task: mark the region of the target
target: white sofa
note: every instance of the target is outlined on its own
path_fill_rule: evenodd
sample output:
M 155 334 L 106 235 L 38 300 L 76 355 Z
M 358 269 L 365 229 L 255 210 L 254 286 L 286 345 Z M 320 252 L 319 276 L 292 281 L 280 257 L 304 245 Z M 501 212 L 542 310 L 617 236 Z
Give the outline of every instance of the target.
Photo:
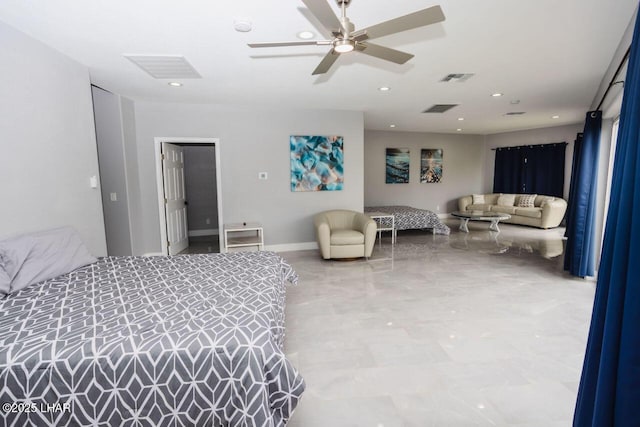
M 333 210 L 317 214 L 314 219 L 317 241 L 323 259 L 370 257 L 372 253 L 376 238 L 377 226 L 376 222 L 368 216 L 359 212 L 347 210 Z
M 563 218 L 567 208 L 567 203 L 564 199 L 550 196 L 536 195 L 533 207 L 520 207 L 520 197 L 529 195 L 515 195 L 515 199 L 513 205 L 499 205 L 498 200 L 501 194 L 493 193 L 474 196 L 484 196 L 484 203 L 474 203 L 473 194 L 459 198 L 458 203 L 458 207 L 460 211 L 488 211 L 504 213 L 511 215 L 510 220 L 501 220 L 500 222 L 538 227 L 544 229 L 553 228 L 559 226 Z

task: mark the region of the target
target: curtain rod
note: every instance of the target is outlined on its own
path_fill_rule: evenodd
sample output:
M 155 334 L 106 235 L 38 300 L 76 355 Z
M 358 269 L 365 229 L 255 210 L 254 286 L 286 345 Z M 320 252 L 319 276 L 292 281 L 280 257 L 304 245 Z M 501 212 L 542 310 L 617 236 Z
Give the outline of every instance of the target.
M 621 83 L 624 84 L 624 80 L 620 81 L 615 81 L 622 68 L 630 55 L 631 45 L 630 45 L 622 59 L 608 86 L 599 103 L 596 109 L 596 111 L 600 110 L 604 101 L 610 90 L 614 86 Z
M 491 151 L 495 151 L 498 149 L 518 149 L 527 147 L 531 148 L 535 146 L 554 146 L 559 144 L 567 146 L 569 144 L 566 142 L 555 142 L 557 143 L 537 144 L 530 144 L 518 146 L 503 147 L 491 148 Z

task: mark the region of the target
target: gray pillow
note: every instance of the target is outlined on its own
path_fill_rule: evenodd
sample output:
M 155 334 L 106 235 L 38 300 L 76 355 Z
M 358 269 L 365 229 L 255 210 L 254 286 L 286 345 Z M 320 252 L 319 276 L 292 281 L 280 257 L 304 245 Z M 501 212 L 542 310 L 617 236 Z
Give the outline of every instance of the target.
M 71 227 L 60 228 L 17 236 L 0 242 L 0 293 L 10 294 L 33 284 L 56 277 L 97 261 L 88 251 L 77 232 Z

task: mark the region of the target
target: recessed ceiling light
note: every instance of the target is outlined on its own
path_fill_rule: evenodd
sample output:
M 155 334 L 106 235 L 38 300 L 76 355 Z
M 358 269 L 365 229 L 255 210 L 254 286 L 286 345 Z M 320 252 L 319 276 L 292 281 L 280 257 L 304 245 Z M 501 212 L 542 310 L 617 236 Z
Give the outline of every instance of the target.
M 173 87 L 179 87 L 183 86 L 183 84 L 178 82 L 170 82 L 167 84 Z
M 389 125 L 390 128 L 394 128 L 397 126 L 394 124 Z
M 252 24 L 250 19 L 246 18 L 236 18 L 234 21 L 234 29 L 239 32 L 250 32 L 252 29 Z
M 458 121 L 462 121 L 465 119 L 463 117 L 459 117 L 458 120 Z
M 378 90 L 380 91 L 387 92 L 385 91 L 390 91 L 391 89 L 390 87 L 384 86 L 383 87 L 379 87 Z
M 316 36 L 315 35 L 313 32 L 309 31 L 302 31 L 298 33 L 297 32 L 297 37 L 301 39 L 306 40 L 312 39 Z
M 561 117 L 559 115 L 555 115 L 550 118 L 554 119 L 558 119 Z
M 490 96 L 495 97 L 500 97 L 504 95 L 501 93 L 494 93 Z
M 458 128 L 457 131 L 460 132 L 464 129 L 461 128 Z

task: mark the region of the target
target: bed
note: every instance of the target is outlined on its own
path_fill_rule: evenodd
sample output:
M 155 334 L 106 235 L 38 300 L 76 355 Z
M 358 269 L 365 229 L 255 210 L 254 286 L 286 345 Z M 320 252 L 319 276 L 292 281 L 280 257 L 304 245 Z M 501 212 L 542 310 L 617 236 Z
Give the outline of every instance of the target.
M 450 229 L 447 225 L 443 224 L 435 213 L 429 210 L 419 209 L 407 206 L 373 206 L 364 208 L 365 213 L 370 212 L 380 212 L 392 215 L 394 216 L 395 226 L 395 230 L 424 229 L 431 229 L 435 234 L 450 235 Z
M 305 382 L 283 353 L 285 292 L 286 283 L 297 283 L 297 275 L 288 263 L 274 252 L 242 252 L 238 253 L 159 257 L 107 257 L 71 272 L 25 288 L 4 297 L 0 303 L 0 401 L 12 403 L 0 412 L 0 424 L 17 426 L 34 425 L 73 426 L 77 425 L 220 426 L 285 426 L 305 388 Z

